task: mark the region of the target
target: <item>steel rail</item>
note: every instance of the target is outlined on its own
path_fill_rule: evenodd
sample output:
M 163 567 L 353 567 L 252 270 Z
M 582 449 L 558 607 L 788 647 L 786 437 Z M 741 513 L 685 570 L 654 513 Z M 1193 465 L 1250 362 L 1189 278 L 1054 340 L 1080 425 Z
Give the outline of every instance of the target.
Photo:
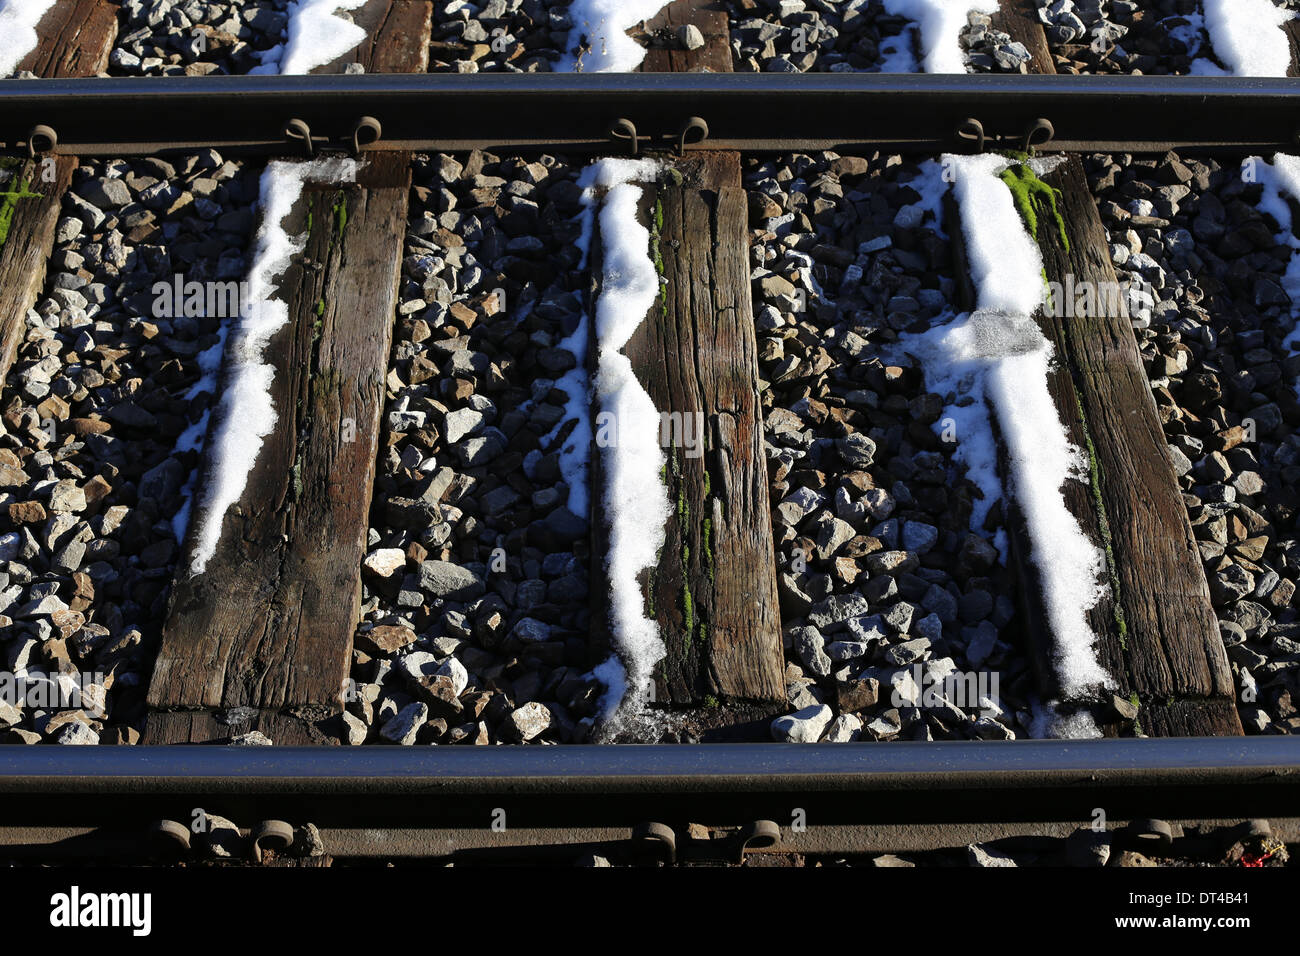
M 1171 821 L 1270 819 L 1295 836 L 1300 794 L 1300 742 L 1287 737 L 1247 738 L 801 745 L 601 746 L 458 748 L 224 748 L 220 747 L 0 748 L 0 853 L 62 839 L 74 848 L 98 828 L 130 843 L 157 819 L 188 821 L 196 807 L 248 825 L 271 818 L 318 826 L 332 851 L 341 855 L 424 855 L 475 846 L 624 839 L 641 822 L 740 827 L 765 819 L 783 826 L 780 849 L 828 852 L 949 845 L 1016 834 L 1064 835 L 1091 822 L 1099 806 L 1113 822 L 1154 816 Z M 498 807 L 510 822 L 506 833 L 494 833 L 489 823 Z M 798 835 L 787 826 L 798 812 L 808 823 Z
M 1300 79 L 1118 76 L 1039 76 L 892 74 L 689 74 L 455 74 L 12 80 L 0 84 L 0 142 L 7 150 L 27 150 L 32 131 L 46 126 L 58 136 L 55 152 L 84 155 L 144 154 L 206 147 L 261 154 L 305 153 L 305 140 L 286 137 L 287 125 L 297 119 L 325 146 L 348 147 L 363 116 L 379 120 L 383 137 L 368 148 L 459 150 L 476 147 L 532 151 L 630 151 L 628 140 L 613 141 L 610 130 L 621 120 L 630 120 L 648 147 L 672 144 L 694 116 L 707 123 L 709 138 L 686 149 L 711 148 L 760 152 L 827 149 L 888 148 L 904 151 L 972 150 L 974 144 L 957 133 L 971 118 L 979 122 L 990 143 L 1017 146 L 1039 118 L 1049 120 L 1056 132 L 1049 148 L 1058 150 L 1153 152 L 1173 148 L 1263 151 L 1296 147 Z M 361 130 L 362 148 L 371 133 Z M 49 145 L 38 135 L 36 148 Z

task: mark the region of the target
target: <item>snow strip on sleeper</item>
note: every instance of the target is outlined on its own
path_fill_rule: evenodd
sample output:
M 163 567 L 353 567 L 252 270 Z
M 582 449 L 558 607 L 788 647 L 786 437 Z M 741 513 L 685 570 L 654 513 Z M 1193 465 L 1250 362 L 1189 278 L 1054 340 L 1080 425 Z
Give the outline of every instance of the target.
M 55 0 L 0 0 L 0 80 L 15 72 L 19 62 L 35 49 L 38 42 L 36 28 L 45 14 L 54 4 Z
M 1087 480 L 1087 463 L 1079 449 L 1071 444 L 1047 387 L 1053 349 L 1032 318 L 1044 299 L 1041 255 L 1015 208 L 1011 193 L 997 176 L 1011 161 L 996 154 L 942 157 L 959 204 L 972 280 L 977 291 L 977 308 L 923 334 L 905 337 L 901 347 L 920 361 L 929 391 L 959 399 L 944 411 L 956 424 L 959 441 L 954 457 L 967 466 L 969 476 L 985 496 L 972 514 L 972 528 L 980 527 L 992 504 L 1003 492 L 996 473 L 997 451 L 990 411 L 1006 450 L 1008 490 L 1025 519 L 1031 544 L 1031 558 L 1039 572 L 1046 611 L 1055 642 L 1054 662 L 1064 698 L 1077 699 L 1113 682 L 1098 661 L 1086 614 L 1106 591 L 1102 578 L 1104 554 L 1088 540 L 1066 505 L 1060 489 L 1066 480 Z M 934 215 L 939 198 L 929 194 L 947 187 L 931 167 L 910 184 L 923 195 L 918 205 Z M 1096 732 L 1073 719 L 1058 721 L 1057 734 L 1093 736 Z
M 249 72 L 255 74 L 304 75 L 337 59 L 356 47 L 367 38 L 365 30 L 349 20 L 334 15 L 338 11 L 351 11 L 364 6 L 367 0 L 296 0 L 289 8 L 286 41 L 261 54 L 262 64 Z
M 601 283 L 594 311 L 597 360 L 594 403 L 589 397 L 584 373 L 589 332 L 587 319 L 561 345 L 572 351 L 580 364 L 557 384 L 568 394 L 565 421 L 576 418 L 579 424 L 570 435 L 560 455 L 561 472 L 570 488 L 569 508 L 586 517 L 590 505 L 586 455 L 591 446 L 593 405 L 613 426 L 613 441 L 601 448 L 604 485 L 601 507 L 610 528 L 605 563 L 610 583 L 611 630 L 616 653 L 592 671 L 608 688 L 601 702 L 601 718 L 607 721 L 618 712 L 624 721 L 639 716 L 648 697 L 653 668 L 666 653 L 656 622 L 646 617 L 639 574 L 656 563 L 671 506 L 660 473 L 666 461 L 659 443 L 659 413 L 621 350 L 651 310 L 659 289 L 659 277 L 649 254 L 650 233 L 636 218 L 642 191 L 637 182 L 655 181 L 660 167 L 651 160 L 604 159 L 586 168 L 578 181 L 583 190 L 582 234 L 578 242 L 586 262 L 598 217 L 601 246 Z
M 556 65 L 556 72 L 632 72 L 642 63 L 646 50 L 628 35 L 626 31 L 642 21 L 653 18 L 670 0 L 575 0 L 568 9 L 572 25 L 566 46 L 567 57 Z M 589 51 L 580 56 L 572 55 L 582 46 L 584 37 Z
M 1283 342 L 1284 346 L 1300 352 L 1300 240 L 1295 237 L 1292 212 L 1287 197 L 1300 203 L 1300 155 L 1275 154 L 1271 166 L 1258 157 L 1246 159 L 1264 190 L 1258 205 L 1261 212 L 1270 213 L 1279 224 L 1278 243 L 1293 250 L 1282 279 L 1282 286 L 1292 302 L 1291 315 L 1294 325 Z M 1292 386 L 1300 399 L 1300 381 Z
M 262 358 L 270 339 L 289 322 L 288 303 L 275 298 L 276 283 L 305 245 L 306 235 L 290 236 L 282 226 L 309 181 L 355 182 L 357 163 L 349 159 L 328 159 L 304 163 L 277 161 L 269 163 L 260 180 L 261 221 L 255 240 L 253 258 L 248 277 L 248 294 L 226 352 L 205 485 L 199 498 L 191 574 L 202 574 L 218 546 L 225 512 L 240 498 L 266 436 L 270 434 L 278 417 L 269 392 L 275 369 Z
M 888 13 L 913 20 L 920 32 L 923 70 L 928 73 L 966 73 L 966 57 L 960 46 L 959 37 L 968 22 L 968 14 L 972 12 L 990 14 L 998 12 L 999 0 L 884 0 L 884 7 Z M 885 51 L 888 55 L 881 69 L 886 72 L 909 72 L 902 68 L 902 53 L 895 44 Z M 904 36 L 910 35 L 910 31 L 904 31 Z
M 1203 0 L 1204 26 L 1216 57 L 1227 69 L 1227 73 L 1206 56 L 1193 61 L 1191 73 L 1199 75 L 1226 75 L 1268 77 L 1286 77 L 1291 60 L 1289 38 L 1281 26 L 1292 18 L 1292 13 L 1273 4 L 1272 0 Z

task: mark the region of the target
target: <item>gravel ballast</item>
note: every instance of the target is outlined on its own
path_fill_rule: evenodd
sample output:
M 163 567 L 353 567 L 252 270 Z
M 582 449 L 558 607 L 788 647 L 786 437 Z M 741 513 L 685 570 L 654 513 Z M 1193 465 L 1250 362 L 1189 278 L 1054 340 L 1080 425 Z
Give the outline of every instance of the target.
M 374 737 L 399 743 L 575 742 L 587 739 L 602 685 L 586 675 L 597 659 L 587 642 L 588 548 L 586 516 L 571 515 L 558 463 L 558 441 L 565 397 L 554 383 L 576 360 L 557 345 L 585 313 L 587 276 L 578 252 L 579 168 L 552 156 L 525 159 L 479 153 L 422 158 L 417 165 L 369 547 L 362 569 L 366 600 L 353 671 L 358 691 L 348 710 L 356 720 L 354 743 Z
M 750 195 L 754 294 L 782 615 L 786 638 L 789 705 L 794 712 L 771 726 L 776 739 L 1004 739 L 1026 735 L 1031 719 L 1028 662 L 1016 648 L 1014 588 L 991 540 L 1003 527 L 998 505 L 979 535 L 968 528 L 975 489 L 951 458 L 955 446 L 935 430 L 947 397 L 925 392 L 921 370 L 898 347 L 901 332 L 924 332 L 944 311 L 953 291 L 950 243 L 904 209 L 922 197 L 907 185 L 918 167 L 896 156 L 843 157 L 827 153 L 747 161 L 745 179 Z M 982 676 L 994 692 L 988 700 L 923 699 L 925 692 L 955 674 Z
M 123 0 L 119 14 L 119 33 L 109 57 L 110 76 L 176 76 L 243 75 L 261 64 L 260 55 L 282 42 L 288 22 L 289 0 Z
M 1167 155 L 1161 159 L 1094 155 L 1088 162 L 1090 177 L 1110 239 L 1110 254 L 1122 281 L 1154 286 L 1154 300 L 1133 312 L 1138 341 L 1188 509 L 1238 689 L 1238 707 L 1247 733 L 1300 732 L 1293 700 L 1300 691 L 1300 631 L 1295 596 L 1300 577 L 1300 537 L 1296 519 L 1300 481 L 1300 411 L 1295 394 L 1300 358 L 1281 343 L 1294 326 L 1292 307 L 1280 282 L 1292 250 L 1277 243 L 1278 224 L 1256 207 L 1262 191 L 1237 162 Z
M 143 718 L 143 701 L 178 548 L 171 524 L 199 455 L 175 450 L 179 435 L 200 418 L 212 398 L 206 390 L 188 394 L 200 378 L 199 353 L 216 345 L 221 319 L 155 311 L 154 283 L 238 281 L 242 276 L 256 190 L 256 176 L 211 150 L 179 158 L 95 161 L 78 168 L 65 203 L 44 293 L 28 317 L 26 333 L 4 387 L 0 439 L 0 634 L 7 673 L 101 674 L 106 715 L 29 705 L 0 716 L 10 741 L 84 743 L 136 740 Z

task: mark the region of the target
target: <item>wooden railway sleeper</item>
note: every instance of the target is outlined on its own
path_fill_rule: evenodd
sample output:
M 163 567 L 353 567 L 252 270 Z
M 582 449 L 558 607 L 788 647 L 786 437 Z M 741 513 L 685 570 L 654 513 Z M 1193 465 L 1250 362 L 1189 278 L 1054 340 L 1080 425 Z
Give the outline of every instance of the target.
M 670 148 L 678 158 L 684 156 L 687 145 L 695 145 L 703 142 L 709 137 L 709 127 L 705 120 L 697 116 L 691 116 L 683 122 L 676 133 L 663 135 L 656 137 L 639 133 L 636 124 L 630 119 L 622 116 L 609 126 L 608 135 L 613 142 L 627 142 L 631 157 L 638 156 L 643 144 L 649 144 L 656 141 L 660 144 L 657 148 Z
M 1044 146 L 1054 138 L 1055 133 L 1053 124 L 1045 118 L 1040 117 L 1036 119 L 1020 134 L 987 134 L 983 122 L 973 117 L 968 117 L 959 124 L 956 131 L 957 137 L 973 144 L 974 154 L 983 154 L 989 141 L 1000 148 L 1015 148 L 1022 152 L 1029 153 L 1032 148 Z

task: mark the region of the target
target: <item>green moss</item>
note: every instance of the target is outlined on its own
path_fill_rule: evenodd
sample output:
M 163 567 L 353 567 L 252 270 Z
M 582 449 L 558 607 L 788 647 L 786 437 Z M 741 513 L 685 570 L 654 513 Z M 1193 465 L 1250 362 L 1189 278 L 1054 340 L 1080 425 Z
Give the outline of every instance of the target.
M 1064 220 L 1059 211 L 1058 202 L 1061 192 L 1042 181 L 1024 159 L 1014 154 L 1008 157 L 1018 160 L 998 175 L 1011 192 L 1016 207 L 1034 239 L 1039 239 L 1039 222 L 1041 214 L 1049 214 L 1055 222 L 1063 248 L 1069 251 L 1069 242 Z
M 333 206 L 334 232 L 332 241 L 340 241 L 346 229 L 348 218 L 347 198 L 345 193 L 340 191 L 336 196 Z
M 666 320 L 668 316 L 668 312 L 666 291 L 667 285 L 664 262 L 661 245 L 661 238 L 664 221 L 663 205 L 661 198 L 656 198 L 651 231 L 651 255 L 654 262 L 661 292 L 658 297 L 661 317 Z
M 317 316 L 323 316 L 325 309 L 325 303 L 323 298 L 318 300 L 315 311 Z
M 682 596 L 683 627 L 684 635 L 683 641 L 684 647 L 684 653 L 689 653 L 692 645 L 695 622 L 695 616 L 694 601 L 689 586 L 683 581 Z
M 0 247 L 3 247 L 7 239 L 17 207 L 18 202 L 24 199 L 40 198 L 42 194 L 30 191 L 30 182 L 25 179 L 19 182 L 16 190 L 0 191 Z
M 1137 693 L 1135 691 L 1131 693 L 1129 700 L 1135 710 L 1140 709 L 1140 701 Z
M 717 697 L 711 694 L 709 694 L 704 697 L 704 706 L 711 709 L 716 709 L 720 707 L 720 703 Z

